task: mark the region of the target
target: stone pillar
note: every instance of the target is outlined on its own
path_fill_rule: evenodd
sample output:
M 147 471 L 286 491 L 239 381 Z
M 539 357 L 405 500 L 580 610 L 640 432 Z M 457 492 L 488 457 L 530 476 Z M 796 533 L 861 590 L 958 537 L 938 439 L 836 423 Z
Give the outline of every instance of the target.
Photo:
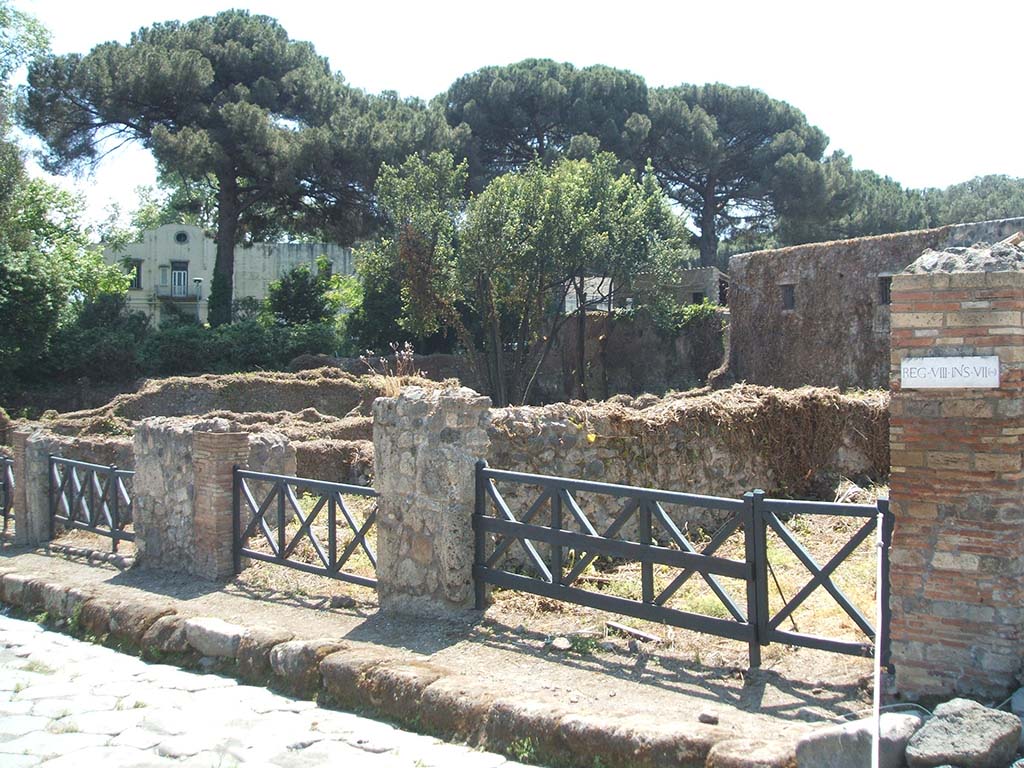
M 236 465 L 245 466 L 249 455 L 249 434 L 236 431 L 236 425 L 223 419 L 197 421 L 171 418 L 151 418 L 141 422 L 135 430 L 136 475 L 134 479 L 136 544 L 141 567 L 182 571 L 211 580 L 227 578 L 233 574 L 232 468 Z
M 474 593 L 472 571 L 474 548 L 472 521 L 475 498 L 475 463 L 487 455 L 489 440 L 486 429 L 489 419 L 490 400 L 467 388 L 437 390 L 408 387 L 396 398 L 378 398 L 374 404 L 375 486 L 380 494 L 377 523 L 378 591 L 381 610 L 436 616 L 460 612 L 473 607 Z
M 35 514 L 30 520 L 28 502 L 29 476 L 26 466 L 26 445 L 31 432 L 27 429 L 18 429 L 12 433 L 12 456 L 14 460 L 14 471 L 15 491 L 13 503 L 14 521 L 14 540 L 17 545 L 36 545 L 49 538 L 48 520 L 46 529 L 39 528 L 41 522 Z
M 896 519 L 891 561 L 892 654 L 899 694 L 912 698 L 961 694 L 999 698 L 1018 685 L 1014 678 L 1022 671 L 1021 653 L 1024 625 L 1024 369 L 1024 274 L 1012 260 L 998 271 L 960 271 L 895 275 L 892 285 L 891 344 L 891 505 Z M 910 372 L 901 383 L 901 361 L 907 358 L 997 356 L 1001 362 L 998 388 L 911 388 Z M 921 272 L 917 266 L 936 255 L 927 253 L 907 270 Z

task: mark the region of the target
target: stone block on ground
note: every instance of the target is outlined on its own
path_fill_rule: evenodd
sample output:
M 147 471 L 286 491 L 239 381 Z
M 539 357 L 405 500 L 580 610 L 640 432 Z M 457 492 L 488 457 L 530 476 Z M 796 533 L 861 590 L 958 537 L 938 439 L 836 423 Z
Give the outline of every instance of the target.
M 32 607 L 25 604 L 26 592 L 26 586 L 31 582 L 33 577 L 24 574 L 16 573 L 7 573 L 2 576 L 3 592 L 3 598 L 5 602 L 25 609 Z
M 117 638 L 137 646 L 146 632 L 159 618 L 176 613 L 171 605 L 138 601 L 127 601 L 119 604 L 111 611 L 109 623 L 110 633 Z
M 867 718 L 812 731 L 798 740 L 796 746 L 797 768 L 859 768 L 870 765 L 873 735 L 873 719 Z M 880 727 L 880 768 L 902 768 L 908 741 L 921 726 L 923 718 L 916 714 L 886 713 L 881 716 Z
M 278 645 L 292 640 L 295 636 L 290 632 L 284 630 L 256 628 L 247 630 L 242 637 L 237 650 L 238 671 L 239 677 L 249 683 L 266 684 L 271 679 L 273 672 L 270 661 L 270 655 L 273 648 Z
M 659 768 L 666 765 L 704 765 L 708 753 L 715 743 L 728 737 L 728 732 L 708 725 L 670 719 L 655 721 L 642 715 L 622 716 L 599 714 L 571 714 L 562 718 L 557 729 L 562 747 L 569 755 L 583 755 L 585 764 L 598 763 L 619 768 Z
M 222 658 L 235 658 L 242 637 L 245 631 L 244 627 L 226 622 L 220 619 L 208 617 L 188 618 L 185 624 L 186 638 L 191 646 L 203 656 Z
M 451 671 L 441 666 L 419 661 L 410 661 L 397 663 L 385 663 L 370 670 L 367 675 L 367 686 L 372 705 L 376 710 L 386 713 L 390 717 L 406 723 L 418 721 L 421 715 L 421 701 L 424 691 L 432 684 L 443 677 L 451 675 Z
M 323 694 L 323 699 L 328 705 L 348 710 L 371 706 L 370 694 L 365 690 L 365 676 L 374 668 L 386 662 L 400 658 L 395 652 L 372 646 L 342 649 L 324 658 L 320 666 Z
M 707 757 L 706 768 L 790 768 L 795 762 L 794 746 L 790 743 L 755 739 L 740 738 L 721 741 L 712 747 Z
M 168 614 L 157 619 L 146 631 L 141 638 L 140 644 L 144 652 L 164 654 L 183 654 L 191 650 L 186 634 L 186 618 L 173 614 Z
M 458 675 L 438 679 L 424 690 L 421 700 L 421 722 L 426 732 L 446 735 L 460 739 L 472 744 L 480 743 L 488 711 L 495 697 L 493 684 L 468 675 Z
M 307 698 L 313 695 L 320 686 L 320 664 L 323 659 L 333 653 L 346 647 L 345 644 L 332 639 L 319 639 L 315 640 L 294 640 L 275 645 L 270 653 L 270 663 L 273 674 L 272 687 L 294 696 Z
M 936 707 L 933 716 L 910 739 L 906 752 L 908 768 L 937 768 L 944 765 L 967 766 L 974 768 L 1006 768 L 1016 755 L 1021 729 L 1021 721 L 1015 714 L 988 708 L 969 699 L 954 699 Z
M 105 636 L 110 632 L 110 617 L 115 608 L 119 605 L 119 601 L 102 598 L 93 598 L 83 603 L 79 616 L 79 626 L 82 631 L 97 638 Z

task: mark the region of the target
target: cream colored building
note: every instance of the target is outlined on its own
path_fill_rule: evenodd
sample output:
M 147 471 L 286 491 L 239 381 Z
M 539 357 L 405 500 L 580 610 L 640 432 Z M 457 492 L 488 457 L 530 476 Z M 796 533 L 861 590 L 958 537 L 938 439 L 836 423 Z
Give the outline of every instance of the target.
M 132 274 L 133 282 L 128 294 L 128 308 L 146 313 L 155 325 L 173 315 L 197 316 L 201 323 L 207 321 L 207 301 L 212 280 L 217 244 L 194 225 L 169 224 L 143 233 L 142 240 L 120 249 L 105 248 L 104 257 L 109 264 L 125 264 Z M 265 299 L 270 284 L 295 267 L 305 263 L 315 270 L 317 258 L 324 255 L 330 263 L 333 274 L 350 275 L 355 273 L 351 249 L 332 244 L 304 243 L 276 243 L 235 247 L 234 301 L 248 296 L 260 300 Z

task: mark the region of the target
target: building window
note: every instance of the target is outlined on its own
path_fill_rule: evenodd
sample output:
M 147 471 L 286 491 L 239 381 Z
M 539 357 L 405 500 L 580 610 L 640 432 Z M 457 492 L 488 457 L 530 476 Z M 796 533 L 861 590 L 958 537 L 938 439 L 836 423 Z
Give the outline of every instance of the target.
M 700 304 L 704 302 L 706 298 L 706 296 L 704 292 L 697 291 L 692 293 L 691 300 L 693 304 Z
M 176 261 L 171 263 L 171 293 L 172 297 L 185 298 L 188 294 L 188 262 L 182 262 Z
M 782 305 L 783 310 L 787 311 L 795 309 L 795 284 L 784 284 L 780 286 L 781 291 Z
M 175 234 L 175 242 L 181 245 L 188 243 L 189 239 L 188 234 L 184 231 L 180 231 Z
M 891 294 L 892 276 L 879 276 L 879 301 L 880 305 L 887 305 L 891 304 Z
M 169 283 L 169 267 L 165 265 L 159 266 L 160 278 L 160 286 L 167 286 Z
M 127 271 L 130 278 L 130 282 L 129 289 L 134 290 L 142 290 L 142 276 L 141 274 L 142 260 L 131 260 L 126 263 Z

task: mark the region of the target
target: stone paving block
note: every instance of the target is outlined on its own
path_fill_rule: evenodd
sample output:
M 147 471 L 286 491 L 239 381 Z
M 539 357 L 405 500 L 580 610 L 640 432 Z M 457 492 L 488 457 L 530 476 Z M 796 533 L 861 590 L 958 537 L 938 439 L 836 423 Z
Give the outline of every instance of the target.
M 34 731 L 19 738 L 8 742 L 0 743 L 0 755 L 15 754 L 26 754 L 46 758 L 56 757 L 89 747 L 102 746 L 108 742 L 108 737 L 94 734 L 74 733 L 52 733 L 45 731 Z
M 112 739 L 110 743 L 111 746 L 124 746 L 147 750 L 152 749 L 164 739 L 164 735 L 137 726 L 128 729 L 119 734 Z
M 109 766 L 109 768 L 159 768 L 178 764 L 173 761 L 161 758 L 149 751 L 127 746 L 104 746 L 83 749 L 46 762 L 47 768 L 85 768 L 93 766 Z
M 58 698 L 39 700 L 35 701 L 31 712 L 35 715 L 51 718 L 60 718 L 72 714 L 111 710 L 116 706 L 117 700 L 113 697 L 103 697 L 83 695 L 77 695 L 69 698 Z
M 67 717 L 80 732 L 106 735 L 112 737 L 138 725 L 144 715 L 144 711 L 133 709 L 115 711 L 104 711 L 81 714 L 73 714 Z
M 0 734 L 9 735 L 20 736 L 36 730 L 44 730 L 49 723 L 51 719 L 41 716 L 23 714 L 21 715 L 12 715 L 0 716 Z

